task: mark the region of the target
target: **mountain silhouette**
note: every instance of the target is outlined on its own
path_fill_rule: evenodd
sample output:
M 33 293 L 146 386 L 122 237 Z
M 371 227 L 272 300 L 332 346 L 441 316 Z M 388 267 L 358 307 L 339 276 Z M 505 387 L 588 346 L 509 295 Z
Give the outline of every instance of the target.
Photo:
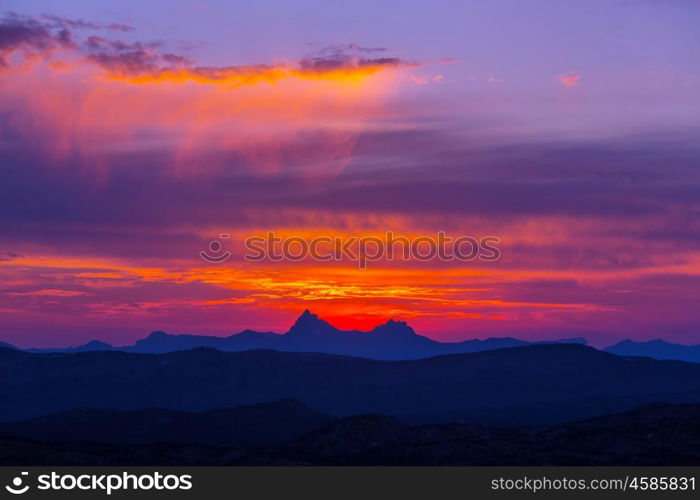
M 670 343 L 660 339 L 643 342 L 636 342 L 628 339 L 603 349 L 610 353 L 629 356 L 644 356 L 664 360 L 677 360 L 698 363 L 700 363 L 700 345 L 683 345 Z
M 159 354 L 202 347 L 208 347 L 224 351 L 243 351 L 257 349 L 270 349 L 293 352 L 313 352 L 362 357 L 380 360 L 400 360 L 417 359 L 446 354 L 477 352 L 500 348 L 553 343 L 571 343 L 586 344 L 586 339 L 578 338 L 536 342 L 529 342 L 508 337 L 458 342 L 439 342 L 417 334 L 406 322 L 391 320 L 368 331 L 346 331 L 338 329 L 306 309 L 285 334 L 249 330 L 227 337 L 220 337 L 197 335 L 172 335 L 158 330 L 129 346 L 115 347 L 96 340 L 78 347 L 45 349 L 29 349 L 28 352 L 61 352 L 68 353 L 90 351 L 119 350 L 126 352 Z
M 17 349 L 16 347 L 8 343 L 0 342 L 0 348 L 13 349 Z
M 0 384 L 0 401 L 9 402 L 0 406 L 0 420 L 19 420 L 81 408 L 96 408 L 131 411 L 154 407 L 180 411 L 207 411 L 293 398 L 325 414 L 344 416 L 372 413 L 398 417 L 410 423 L 462 420 L 512 425 L 551 424 L 629 409 L 650 402 L 700 402 L 700 365 L 635 357 L 622 357 L 576 344 L 552 344 L 492 350 L 477 353 L 449 355 L 409 361 L 381 361 L 325 354 L 270 351 L 225 352 L 203 348 L 157 355 L 103 351 L 76 353 L 38 354 L 0 348 L 0 379 L 13 382 Z

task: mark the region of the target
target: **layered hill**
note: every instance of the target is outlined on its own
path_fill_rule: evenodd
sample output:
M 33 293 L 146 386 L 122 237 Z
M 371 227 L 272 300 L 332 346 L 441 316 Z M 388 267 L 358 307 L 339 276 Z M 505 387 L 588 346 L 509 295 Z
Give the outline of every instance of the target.
M 323 413 L 339 416 L 374 413 L 399 417 L 410 423 L 461 420 L 514 425 L 549 424 L 625 410 L 649 402 L 700 402 L 700 364 L 617 356 L 577 344 L 552 344 L 492 350 L 478 353 L 449 355 L 409 361 L 381 361 L 324 354 L 269 351 L 226 352 L 202 348 L 157 355 L 106 351 L 65 354 L 36 354 L 0 348 L 0 420 L 25 419 L 73 409 L 92 408 L 133 411 L 153 407 L 181 411 L 205 411 L 293 398 Z
M 687 361 L 689 362 L 700 363 L 700 345 L 686 345 L 670 343 L 659 339 L 643 342 L 636 342 L 628 339 L 606 348 L 603 350 L 615 354 L 629 356 L 643 356 L 658 359 Z
M 138 442 L 131 435 L 115 435 L 111 442 L 104 440 L 112 424 L 100 428 L 109 412 L 100 411 L 101 417 L 86 422 L 85 414 L 62 414 L 43 418 L 35 429 L 41 431 L 40 440 L 0 433 L 0 464 L 5 465 L 337 465 L 472 466 L 495 465 L 508 466 L 573 465 L 700 466 L 700 405 L 652 404 L 628 411 L 576 422 L 545 427 L 503 427 L 463 423 L 448 423 L 411 426 L 394 417 L 378 415 L 359 415 L 318 423 L 318 414 L 306 408 L 302 411 L 319 427 L 299 437 L 288 435 L 285 443 L 265 441 L 258 425 L 250 428 L 252 437 L 243 442 L 232 440 L 228 430 L 221 434 L 221 444 L 210 444 L 212 433 L 197 434 L 197 428 L 183 427 L 181 433 L 193 441 L 185 445 L 181 436 L 163 442 L 164 433 L 157 430 L 163 414 L 155 411 L 139 413 L 136 418 L 122 412 L 112 412 L 115 418 L 124 418 L 126 429 L 132 430 L 136 419 L 156 431 L 150 435 L 136 431 Z M 75 439 L 75 428 L 87 424 L 92 425 L 79 440 Z M 255 410 L 273 418 L 272 405 L 263 405 Z M 27 422 L 17 422 L 14 431 L 28 432 Z M 201 421 L 188 419 L 188 425 L 203 425 L 209 417 Z M 284 407 L 302 408 L 290 402 L 280 402 Z M 238 409 L 222 410 L 233 415 Z

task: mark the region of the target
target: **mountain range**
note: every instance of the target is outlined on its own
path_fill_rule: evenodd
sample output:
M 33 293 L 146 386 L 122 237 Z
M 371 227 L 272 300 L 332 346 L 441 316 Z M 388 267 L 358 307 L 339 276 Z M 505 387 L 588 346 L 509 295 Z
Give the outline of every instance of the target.
M 137 444 L 160 443 L 200 444 L 222 446 L 280 445 L 302 436 L 313 430 L 330 424 L 334 419 L 328 415 L 322 414 L 295 400 L 281 400 L 262 404 L 197 412 L 177 411 L 159 408 L 149 408 L 133 411 L 124 411 L 101 409 L 77 409 L 21 421 L 0 422 L 0 435 L 48 441 L 85 441 L 101 443 Z
M 475 339 L 458 342 L 440 342 L 417 334 L 406 322 L 391 320 L 369 331 L 339 330 L 306 309 L 285 334 L 248 330 L 226 337 L 184 334 L 169 334 L 162 331 L 156 331 L 131 345 L 117 346 L 98 340 L 94 340 L 78 346 L 61 348 L 30 348 L 23 351 L 37 353 L 74 353 L 96 351 L 115 351 L 158 354 L 204 347 L 233 352 L 260 349 L 269 349 L 286 352 L 313 352 L 361 357 L 379 360 L 403 360 L 418 359 L 447 354 L 470 353 L 510 347 L 559 343 L 587 344 L 586 338 L 578 337 L 541 341 L 526 341 L 511 337 Z M 627 356 L 642 356 L 665 360 L 675 360 L 700 363 L 700 345 L 689 345 L 673 344 L 659 339 L 639 343 L 629 339 L 602 349 L 606 352 Z M 0 347 L 20 350 L 11 344 L 0 342 Z
M 698 363 L 700 363 L 700 345 L 685 345 L 669 343 L 660 339 L 643 342 L 636 342 L 628 339 L 606 348 L 603 350 L 615 354 L 629 356 L 643 356 L 665 360 L 677 360 Z
M 507 338 L 445 345 L 417 335 L 406 323 L 391 321 L 368 332 L 339 331 L 307 310 L 286 334 L 246 332 L 227 338 L 154 334 L 125 349 L 94 342 L 65 352 L 24 351 L 0 345 L 0 464 L 57 465 L 604 465 L 618 464 L 699 465 L 697 421 L 700 416 L 700 364 L 604 352 L 576 342 L 529 344 Z M 317 352 L 324 349 L 366 353 L 374 350 L 389 360 Z M 432 349 L 464 349 L 467 344 L 479 352 L 443 354 L 424 357 Z M 201 348 L 202 340 L 221 343 L 234 342 L 238 351 L 228 352 L 219 344 Z M 263 338 L 275 348 L 254 349 Z M 502 341 L 518 343 L 513 347 L 500 347 Z M 397 360 L 400 355 L 419 358 Z
M 128 346 L 115 346 L 95 340 L 76 347 L 41 349 L 26 349 L 27 352 L 44 353 L 55 352 L 72 353 L 94 351 L 108 351 L 115 350 L 134 353 L 165 353 L 201 347 L 208 347 L 223 351 L 242 351 L 258 349 L 270 349 L 289 352 L 313 352 L 354 356 L 382 360 L 398 360 L 417 359 L 446 354 L 477 352 L 494 349 L 538 344 L 559 343 L 572 343 L 587 344 L 584 338 L 576 338 L 537 342 L 529 342 L 509 337 L 448 343 L 436 341 L 417 334 L 406 322 L 391 320 L 369 331 L 339 330 L 306 309 L 287 332 L 283 334 L 248 330 L 226 337 L 195 335 L 172 335 L 158 330 Z M 5 343 L 4 347 L 13 347 Z
M 508 425 L 545 425 L 626 410 L 650 402 L 700 402 L 700 364 L 635 357 L 622 357 L 577 344 L 550 344 L 492 350 L 476 353 L 447 355 L 408 361 L 382 361 L 326 354 L 256 350 L 241 352 L 226 352 L 205 348 L 161 354 L 145 354 L 105 351 L 74 353 L 32 353 L 0 348 L 0 420 L 21 420 L 69 410 L 89 408 L 129 411 L 157 408 L 178 411 L 207 411 L 293 398 L 320 412 L 338 417 L 374 413 L 397 417 L 409 423 L 422 423 L 465 420 Z

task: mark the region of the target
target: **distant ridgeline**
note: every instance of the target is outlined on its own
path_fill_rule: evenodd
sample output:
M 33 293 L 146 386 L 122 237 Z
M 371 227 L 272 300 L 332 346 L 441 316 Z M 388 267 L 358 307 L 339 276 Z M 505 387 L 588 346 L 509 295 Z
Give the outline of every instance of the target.
M 226 337 L 198 335 L 172 335 L 158 330 L 129 346 L 113 346 L 102 341 L 94 340 L 79 346 L 63 348 L 40 348 L 26 349 L 27 352 L 62 352 L 67 353 L 114 350 L 139 353 L 165 353 L 201 347 L 208 347 L 224 351 L 241 351 L 261 349 L 295 352 L 314 352 L 362 357 L 380 360 L 398 360 L 419 359 L 438 355 L 477 352 L 503 348 L 530 345 L 559 343 L 587 345 L 586 339 L 579 337 L 533 342 L 508 337 L 467 340 L 460 342 L 441 342 L 419 335 L 405 322 L 391 320 L 368 331 L 346 331 L 337 329 L 306 309 L 286 334 L 248 330 Z M 643 356 L 658 359 L 700 362 L 700 345 L 686 345 L 674 344 L 659 340 L 640 342 L 626 340 L 608 347 L 603 351 L 626 356 Z M 0 342 L 0 347 L 18 349 L 10 344 Z
M 467 353 L 503 348 L 537 344 L 566 343 L 587 344 L 584 338 L 576 338 L 537 342 L 529 342 L 509 337 L 448 343 L 436 341 L 418 334 L 405 322 L 391 320 L 368 331 L 345 331 L 337 329 L 306 309 L 289 331 L 282 335 L 270 332 L 260 332 L 249 330 L 226 337 L 195 335 L 172 335 L 157 331 L 129 346 L 115 346 L 96 340 L 76 347 L 39 349 L 27 349 L 27 352 L 63 352 L 67 353 L 112 350 L 140 353 L 164 353 L 191 349 L 198 347 L 208 347 L 224 351 L 243 351 L 261 349 L 295 352 L 313 352 L 363 357 L 380 360 L 400 360 L 417 359 L 446 354 Z M 5 343 L 4 347 L 13 347 Z

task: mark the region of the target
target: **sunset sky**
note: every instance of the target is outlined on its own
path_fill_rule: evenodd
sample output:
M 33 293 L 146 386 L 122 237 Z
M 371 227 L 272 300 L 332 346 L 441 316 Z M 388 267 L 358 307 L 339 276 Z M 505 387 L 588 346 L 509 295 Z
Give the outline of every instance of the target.
M 694 0 L 538 0 L 349 2 L 323 1 L 4 1 L 0 24 L 0 340 L 23 347 L 73 345 L 96 339 L 124 345 L 153 331 L 226 335 L 248 328 L 283 332 L 306 307 L 341 328 L 368 329 L 391 318 L 406 320 L 418 333 L 447 341 L 510 335 L 532 340 L 581 335 L 597 346 L 628 338 L 700 343 L 700 3 Z M 407 236 L 446 234 L 500 237 L 502 257 L 498 262 L 373 262 L 365 271 L 348 262 L 246 262 L 242 257 L 244 238 L 269 232 L 307 237 L 376 235 L 388 231 Z M 221 265 L 204 262 L 198 254 L 223 232 L 232 236 L 224 244 L 234 255 Z

